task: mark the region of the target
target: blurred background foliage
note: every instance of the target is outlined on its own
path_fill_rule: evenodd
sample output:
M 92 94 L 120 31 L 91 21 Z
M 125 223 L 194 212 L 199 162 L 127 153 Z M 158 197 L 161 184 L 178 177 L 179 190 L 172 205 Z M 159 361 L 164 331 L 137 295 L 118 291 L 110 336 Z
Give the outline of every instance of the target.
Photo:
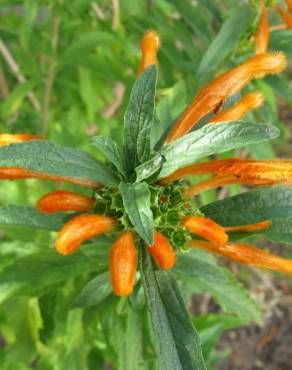
M 256 0 L 245 1 L 231 0 L 167 0 L 97 0 L 0 0 L 0 132 L 39 134 L 59 144 L 81 148 L 100 156 L 88 143 L 91 136 L 98 134 L 110 136 L 120 142 L 124 113 L 132 85 L 136 78 L 140 55 L 139 42 L 146 29 L 154 29 L 161 34 L 162 44 L 159 54 L 159 73 L 157 115 L 161 123 L 156 129 L 160 133 L 171 124 L 202 85 L 220 73 L 238 64 L 254 53 L 255 47 L 252 35 L 256 32 L 260 16 L 260 2 Z M 144 329 L 147 324 L 134 315 L 132 307 L 139 305 L 141 293 L 138 287 L 131 304 L 112 296 L 106 283 L 108 277 L 105 271 L 107 248 L 91 251 L 85 247 L 84 253 L 95 253 L 100 259 L 99 274 L 82 291 L 83 285 L 96 275 L 96 267 L 80 262 L 76 271 L 74 256 L 65 262 L 54 256 L 48 246 L 53 244 L 53 237 L 46 232 L 9 229 L 1 230 L 0 271 L 11 265 L 10 275 L 1 275 L 0 290 L 1 309 L 0 314 L 0 366 L 2 370 L 47 369 L 93 370 L 102 369 L 155 369 L 155 357 L 151 338 Z M 279 115 L 279 107 L 285 112 L 292 103 L 291 76 L 291 63 L 284 75 L 255 80 L 245 91 L 260 89 L 266 97 L 264 106 L 246 116 L 252 120 L 271 123 L 281 128 L 281 135 L 275 144 L 266 143 L 242 149 L 241 155 L 267 159 L 275 157 L 275 152 L 288 157 L 291 151 L 285 149 L 290 140 L 291 116 L 290 112 L 290 127 L 281 121 L 286 114 Z M 209 370 L 227 354 L 228 349 L 219 352 L 213 349 L 224 330 L 245 324 L 257 311 L 253 307 L 249 319 L 220 313 L 194 318 L 200 331 L 205 355 Z M 0 188 L 0 204 L 34 205 L 39 196 L 61 185 L 35 180 L 13 182 L 3 181 Z M 289 60 L 292 56 L 292 30 L 272 31 L 270 50 L 283 50 Z M 205 291 L 201 283 L 190 280 L 190 284 L 185 284 L 185 298 L 189 298 L 194 291 Z M 201 203 L 211 202 L 218 195 L 213 190 L 202 194 Z M 272 8 L 269 12 L 270 26 L 282 23 L 279 16 Z M 39 259 L 39 267 L 34 270 L 26 259 L 27 255 Z M 238 186 L 229 188 L 230 195 L 238 192 Z M 285 5 L 280 1 L 266 1 L 270 3 Z M 128 320 L 128 311 L 132 311 L 132 319 Z M 238 151 L 223 156 L 239 155 Z M 82 309 L 78 305 L 78 299 L 82 301 Z M 234 96 L 232 103 L 241 97 Z

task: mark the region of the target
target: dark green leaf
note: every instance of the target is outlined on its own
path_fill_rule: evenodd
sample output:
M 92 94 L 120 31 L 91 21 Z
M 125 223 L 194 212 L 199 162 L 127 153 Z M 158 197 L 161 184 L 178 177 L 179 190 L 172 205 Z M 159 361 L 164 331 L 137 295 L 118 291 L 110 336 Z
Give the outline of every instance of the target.
M 149 245 L 153 245 L 153 237 L 154 231 L 153 216 L 152 212 L 150 208 L 150 192 L 149 188 L 147 184 L 143 182 L 131 184 L 131 183 L 120 183 L 120 189 L 122 196 L 125 209 L 129 216 L 131 223 L 135 226 L 136 231 L 145 242 Z
M 284 218 L 282 219 L 276 219 L 272 220 L 272 222 L 271 226 L 261 232 L 261 234 L 265 235 L 268 239 L 274 242 L 291 244 L 292 242 L 292 218 Z
M 142 245 L 140 256 L 140 267 L 144 288 L 152 323 L 153 330 L 155 335 L 156 348 L 160 370 L 201 370 L 206 369 L 202 355 L 199 339 L 195 329 L 192 324 L 190 317 L 175 281 L 169 272 L 161 270 L 154 271 L 151 258 L 146 248 Z
M 100 183 L 109 186 L 117 186 L 119 181 L 114 172 L 104 164 L 98 161 L 88 154 L 79 150 L 71 148 L 58 146 L 49 141 L 36 140 L 19 144 L 14 144 L 0 148 L 0 167 L 21 167 L 39 173 L 44 173 L 53 176 L 58 176 L 73 179 L 81 182 Z
M 213 40 L 203 57 L 200 64 L 198 69 L 197 74 L 200 78 L 214 68 L 220 64 L 226 56 L 232 52 L 236 46 L 242 35 L 250 26 L 254 18 L 254 14 L 250 6 L 242 6 L 235 8 L 228 19 L 224 22 L 222 27 L 217 35 Z
M 114 164 L 114 165 L 117 169 L 122 175 L 126 176 L 126 172 L 124 154 L 116 142 L 111 139 L 112 138 L 100 136 L 96 136 L 91 140 L 91 144 L 93 145 L 103 152 L 106 156 L 109 161 Z
M 194 283 L 196 289 L 203 293 L 207 292 L 212 295 L 224 310 L 231 313 L 235 313 L 247 321 L 260 321 L 261 317 L 259 308 L 249 295 L 248 291 L 236 280 L 229 270 L 219 267 L 216 263 L 212 256 L 208 256 L 205 252 L 194 250 L 189 253 L 179 255 L 173 271 L 186 279 L 191 279 Z
M 75 305 L 79 307 L 87 307 L 94 306 L 99 304 L 112 293 L 112 289 L 111 285 L 109 272 L 104 272 L 93 279 L 84 287 L 80 293 L 76 298 Z
M 286 79 L 280 75 L 270 75 L 265 78 L 265 80 L 272 88 L 275 91 L 289 102 L 292 104 L 292 89 Z M 291 43 L 292 41 L 292 36 L 291 38 Z
M 271 31 L 270 43 L 269 48 L 272 50 L 282 51 L 286 54 L 286 58 L 292 56 L 292 42 L 291 44 L 292 36 L 292 30 L 290 29 L 285 29 L 283 30 L 276 30 L 272 32 Z
M 49 215 L 38 212 L 36 208 L 19 206 L 10 205 L 0 207 L 0 225 L 3 226 L 24 227 L 26 228 L 41 229 L 53 231 L 59 231 L 67 218 L 64 214 L 59 214 Z
M 292 188 L 286 187 L 275 187 L 267 189 L 261 189 L 248 192 L 209 204 L 201 208 L 202 213 L 224 226 L 237 226 L 250 224 L 268 220 L 288 217 L 292 217 Z
M 41 253 L 30 255 L 17 259 L 10 265 L 1 271 L 0 276 L 0 302 L 8 298 L 17 294 L 24 294 L 26 295 L 37 291 L 43 288 L 68 279 L 68 277 L 72 277 L 96 270 L 96 266 L 93 260 L 81 254 L 80 253 L 68 256 L 61 256 L 55 251 L 42 251 Z
M 201 8 L 198 3 L 194 7 L 194 5 L 186 1 L 176 0 L 169 0 L 176 8 L 183 20 L 198 37 L 206 42 L 208 42 L 212 39 L 213 33 L 211 28 L 209 22 L 206 22 L 206 15 L 204 9 Z
M 131 172 L 134 168 L 139 164 L 149 159 L 150 149 L 150 136 L 153 119 L 154 109 L 157 74 L 157 68 L 154 66 L 149 66 L 144 72 L 140 78 L 136 81 L 132 90 L 129 102 L 125 116 L 124 141 L 125 153 L 128 163 L 128 167 Z
M 163 167 L 158 176 L 159 179 L 166 177 L 178 169 L 192 164 L 202 157 L 223 152 L 240 147 L 277 137 L 279 133 L 278 129 L 272 125 L 258 124 L 241 121 L 236 121 L 232 122 L 224 122 L 216 124 L 209 124 L 169 144 L 162 148 L 158 155 L 162 155 L 165 159 Z M 144 167 L 152 167 L 157 159 L 155 156 L 153 159 L 140 166 L 139 171 L 142 172 Z

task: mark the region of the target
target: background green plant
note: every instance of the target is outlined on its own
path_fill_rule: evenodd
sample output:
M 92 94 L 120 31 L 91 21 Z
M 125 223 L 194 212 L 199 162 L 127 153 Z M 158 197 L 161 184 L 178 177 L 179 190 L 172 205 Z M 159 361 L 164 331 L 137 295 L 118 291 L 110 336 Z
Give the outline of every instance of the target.
M 260 11 L 258 1 L 240 2 L 233 0 L 216 1 L 202 0 L 195 5 L 190 1 L 171 0 L 141 1 L 102 1 L 74 0 L 70 1 L 0 0 L 0 79 L 1 83 L 0 132 L 21 132 L 41 134 L 59 144 L 85 149 L 95 155 L 101 154 L 88 145 L 89 137 L 98 134 L 110 136 L 120 142 L 123 119 L 131 88 L 135 80 L 140 56 L 138 45 L 145 30 L 152 28 L 161 33 L 162 45 L 159 55 L 159 76 L 157 113 L 162 125 L 157 127 L 158 135 L 173 121 L 202 85 L 219 73 L 241 62 L 254 52 L 254 46 L 250 38 L 256 29 Z M 107 273 L 108 247 L 106 241 L 83 247 L 84 255 L 95 255 L 100 262 L 98 267 L 73 255 L 64 260 L 47 246 L 53 246 L 55 235 L 44 231 L 4 228 L 1 232 L 0 293 L 0 331 L 4 346 L 0 356 L 1 369 L 29 369 L 36 365 L 38 369 L 103 369 L 108 362 L 119 370 L 154 369 L 156 361 L 152 335 L 147 332 L 147 316 L 141 287 L 137 286 L 131 301 L 119 300 L 111 294 Z M 211 256 L 194 250 L 190 260 L 178 263 L 174 270 L 187 301 L 193 292 L 208 292 L 223 309 L 222 313 L 193 318 L 200 332 L 205 357 L 209 370 L 218 360 L 219 354 L 213 349 L 224 330 L 260 320 L 260 310 L 244 288 L 234 278 L 230 272 L 219 267 Z M 282 131 L 275 148 L 287 143 L 290 136 L 289 129 L 279 120 L 277 99 L 280 95 L 291 105 L 292 99 L 288 70 L 286 76 L 271 76 L 249 85 L 248 89 L 258 88 L 265 94 L 266 104 L 246 118 L 275 124 Z M 38 198 L 57 185 L 34 180 L 1 183 L 0 198 L 2 204 L 34 205 Z M 271 49 L 284 51 L 289 59 L 292 55 L 292 30 L 273 32 L 271 39 Z M 255 158 L 274 158 L 274 147 L 268 142 L 245 149 Z M 216 199 L 215 191 L 208 191 L 201 198 L 202 205 Z M 144 315 L 144 322 L 134 315 L 138 307 Z M 281 22 L 276 14 L 271 15 L 271 25 Z M 229 194 L 238 193 L 238 186 L 232 186 Z M 193 272 L 192 265 L 197 265 L 198 273 Z M 223 155 L 234 156 L 234 152 Z

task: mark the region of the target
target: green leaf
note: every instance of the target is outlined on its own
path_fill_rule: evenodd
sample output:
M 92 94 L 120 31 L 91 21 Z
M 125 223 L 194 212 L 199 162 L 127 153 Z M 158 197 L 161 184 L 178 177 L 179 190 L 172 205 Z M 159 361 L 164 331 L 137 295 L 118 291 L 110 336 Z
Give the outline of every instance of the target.
M 85 286 L 76 298 L 75 301 L 75 305 L 79 307 L 89 307 L 97 305 L 101 303 L 105 299 L 112 293 L 112 289 L 110 281 L 110 277 L 109 272 L 104 272 L 93 279 L 87 284 Z
M 135 170 L 136 174 L 136 181 L 139 182 L 145 180 L 143 179 L 148 179 L 152 177 L 153 175 L 157 175 L 158 177 L 158 174 L 162 167 L 165 160 L 163 156 L 159 155 L 157 156 L 156 156 L 154 161 L 146 162 L 145 165 L 138 166 Z M 148 163 L 149 165 L 146 164 Z
M 153 215 L 150 206 L 151 205 L 150 198 L 151 194 L 148 185 L 143 182 L 131 184 L 132 183 L 120 183 L 120 190 L 122 195 L 124 206 L 129 217 L 131 222 L 142 239 L 149 245 L 153 245 L 154 229 L 153 219 Z
M 155 161 L 157 161 L 157 156 L 161 155 L 166 159 L 162 169 L 159 174 L 158 179 L 166 177 L 178 169 L 192 164 L 202 157 L 223 152 L 250 144 L 259 142 L 277 137 L 280 131 L 275 127 L 271 125 L 257 124 L 250 122 L 238 121 L 228 122 L 224 122 L 216 124 L 209 124 L 167 145 L 151 160 L 140 166 L 139 172 L 143 172 L 143 168 L 154 166 Z
M 121 349 L 119 356 L 119 370 L 125 370 L 123 369 L 131 370 L 135 370 L 140 369 L 141 364 L 143 357 L 142 358 L 143 340 L 143 321 L 141 320 L 141 316 L 139 312 L 135 311 L 129 306 L 128 308 L 126 329 L 124 335 L 124 345 Z
M 271 33 L 269 49 L 273 50 L 282 51 L 286 54 L 286 57 L 291 57 L 292 55 L 292 42 L 291 44 L 292 36 L 292 30 L 290 29 L 286 29 L 282 30 L 276 30 L 272 32 Z
M 175 281 L 169 272 L 161 270 L 154 271 L 151 258 L 146 248 L 142 245 L 140 256 L 140 269 L 146 297 L 151 318 L 160 370 L 201 370 L 206 369 L 203 358 L 198 335 L 191 322 L 190 317 Z
M 280 75 L 270 75 L 265 77 L 265 82 L 266 82 L 271 86 L 274 91 L 284 98 L 291 104 L 292 104 L 292 90 L 287 79 L 286 79 Z M 292 35 L 291 37 L 291 42 L 292 40 Z
M 6 299 L 16 295 L 27 295 L 49 286 L 66 280 L 70 277 L 74 277 L 89 272 L 96 271 L 96 265 L 93 260 L 79 253 L 67 256 L 61 256 L 55 251 L 43 251 L 40 253 L 34 254 L 16 259 L 15 261 L 0 272 L 0 302 L 2 302 Z
M 286 187 L 273 187 L 268 189 L 261 189 L 248 192 L 209 204 L 201 208 L 201 212 L 206 216 L 211 218 L 223 226 L 240 226 L 260 222 L 266 220 L 277 219 L 281 218 L 292 217 L 292 188 Z
M 30 207 L 8 205 L 0 207 L 0 225 L 3 226 L 24 227 L 26 228 L 41 229 L 53 231 L 57 231 L 61 229 L 62 226 L 68 217 L 63 214 L 59 214 L 49 215 L 38 212 L 37 209 Z
M 155 97 L 157 74 L 157 70 L 156 66 L 149 66 L 144 72 L 140 78 L 135 83 L 132 90 L 128 106 L 125 114 L 124 123 L 124 139 L 125 157 L 127 158 L 129 171 L 131 171 L 138 165 L 149 159 L 150 151 L 150 136 L 153 119 L 155 101 Z
M 259 308 L 250 296 L 248 291 L 238 282 L 229 270 L 219 267 L 212 256 L 203 251 L 193 250 L 186 254 L 181 254 L 179 255 L 173 271 L 185 279 L 190 279 L 195 284 L 195 288 L 201 292 L 207 293 L 211 294 L 224 310 L 231 313 L 235 313 L 246 321 L 255 321 L 260 322 L 261 316 Z
M 281 219 L 273 219 L 272 222 L 271 226 L 266 229 L 265 229 L 260 233 L 265 236 L 270 240 L 277 243 L 286 243 L 291 245 L 292 239 L 292 218 L 285 218 Z
M 28 81 L 23 83 L 22 83 L 15 88 L 10 94 L 4 102 L 1 108 L 1 112 L 4 118 L 6 119 L 14 113 L 19 110 L 20 107 L 23 101 L 26 96 L 32 89 L 36 83 L 35 81 Z
M 250 27 L 252 22 L 254 18 L 254 14 L 250 6 L 237 6 L 233 11 L 228 19 L 223 23 L 222 27 L 217 35 L 213 40 L 203 57 L 197 71 L 197 76 L 202 77 L 212 69 L 218 66 L 235 48 L 241 37 L 246 30 Z
M 126 170 L 124 154 L 116 142 L 111 139 L 112 138 L 100 136 L 96 136 L 91 139 L 91 144 L 101 150 L 107 158 L 117 169 L 122 175 L 126 176 Z
M 114 172 L 104 164 L 98 161 L 88 154 L 79 150 L 71 148 L 58 146 L 49 141 L 36 140 L 19 144 L 14 144 L 0 148 L 0 167 L 21 167 L 39 173 L 44 173 L 53 176 L 58 176 L 71 179 L 82 182 L 85 181 L 95 184 L 100 183 L 109 186 L 117 186 L 119 181 Z
M 212 39 L 213 33 L 209 23 L 210 22 L 206 22 L 206 13 L 204 9 L 202 9 L 198 3 L 194 7 L 194 5 L 188 2 L 179 0 L 170 0 L 170 3 L 174 5 L 185 23 L 189 26 L 191 30 L 193 30 L 197 37 L 205 42 L 209 42 Z

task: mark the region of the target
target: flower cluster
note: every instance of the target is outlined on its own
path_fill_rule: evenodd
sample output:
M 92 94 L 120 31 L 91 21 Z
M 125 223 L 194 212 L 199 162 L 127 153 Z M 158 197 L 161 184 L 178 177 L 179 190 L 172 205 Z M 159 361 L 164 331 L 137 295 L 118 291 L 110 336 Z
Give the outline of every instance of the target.
M 248 159 L 234 158 L 193 164 L 173 172 L 150 185 L 151 210 L 153 214 L 155 230 L 153 234 L 153 243 L 146 246 L 159 267 L 163 269 L 171 269 L 176 262 L 175 248 L 202 248 L 225 256 L 239 262 L 288 273 L 292 273 L 292 261 L 275 256 L 250 245 L 229 242 L 229 234 L 233 232 L 249 232 L 268 228 L 271 224 L 271 220 L 263 220 L 255 224 L 230 227 L 224 227 L 200 213 L 193 201 L 193 197 L 205 190 L 229 184 L 266 185 L 280 184 L 291 185 L 292 177 L 292 164 L 289 160 L 259 161 Z M 69 177 L 55 176 L 17 166 L 0 168 L 0 178 L 13 180 L 32 177 L 69 182 L 95 189 L 92 198 L 70 191 L 55 191 L 45 195 L 38 201 L 37 206 L 40 212 L 51 213 L 72 211 L 81 213 L 74 216 L 60 229 L 56 242 L 56 250 L 64 256 L 77 251 L 82 243 L 101 234 L 118 232 L 118 236 L 111 249 L 109 267 L 113 290 L 116 295 L 127 296 L 133 291 L 137 266 L 137 240 L 141 235 L 131 217 L 125 210 L 120 188 L 101 186 L 96 183 L 74 179 Z M 213 114 L 208 120 L 209 126 L 224 121 L 227 126 L 229 121 L 239 120 L 249 111 L 262 105 L 264 98 L 259 91 L 249 93 L 233 106 L 221 111 L 224 104 L 229 97 L 239 92 L 253 79 L 280 72 L 286 67 L 286 58 L 281 52 L 266 54 L 269 33 L 265 5 L 263 11 L 258 34 L 256 54 L 240 65 L 221 75 L 202 88 L 194 99 L 176 121 L 166 136 L 162 146 L 166 148 L 189 133 L 206 115 Z M 147 31 L 141 43 L 142 58 L 138 74 L 142 75 L 153 65 L 157 65 L 157 53 L 160 46 L 159 36 L 153 31 Z M 23 134 L 17 135 L 1 134 L 0 145 L 5 146 L 40 139 L 39 137 Z M 183 179 L 189 175 L 211 174 L 215 176 L 187 189 Z M 286 2 L 291 12 L 291 1 Z M 149 212 L 142 207 L 142 213 Z M 133 178 L 132 172 L 127 178 Z M 141 227 L 145 226 L 142 219 Z M 125 160 L 132 161 L 132 157 Z

